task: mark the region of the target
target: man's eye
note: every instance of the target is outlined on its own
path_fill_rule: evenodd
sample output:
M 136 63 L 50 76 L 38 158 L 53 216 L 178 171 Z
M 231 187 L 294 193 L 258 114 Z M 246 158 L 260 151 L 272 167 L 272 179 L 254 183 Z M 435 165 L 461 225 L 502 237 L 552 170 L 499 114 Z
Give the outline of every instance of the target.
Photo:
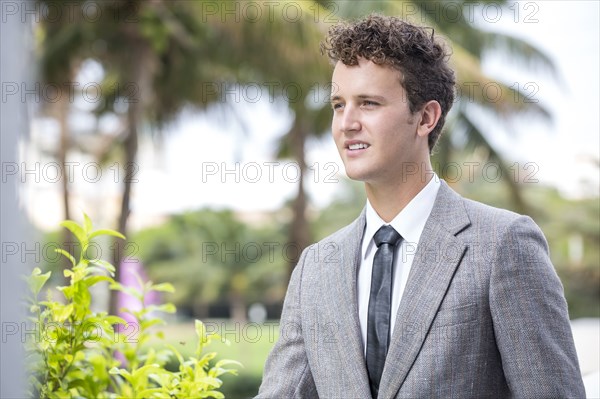
M 337 110 L 342 108 L 343 104 L 338 103 L 334 103 L 333 105 L 332 103 L 332 108 L 333 110 Z
M 363 103 L 363 105 L 368 106 L 373 106 L 380 105 L 377 102 L 368 100 L 365 100 Z

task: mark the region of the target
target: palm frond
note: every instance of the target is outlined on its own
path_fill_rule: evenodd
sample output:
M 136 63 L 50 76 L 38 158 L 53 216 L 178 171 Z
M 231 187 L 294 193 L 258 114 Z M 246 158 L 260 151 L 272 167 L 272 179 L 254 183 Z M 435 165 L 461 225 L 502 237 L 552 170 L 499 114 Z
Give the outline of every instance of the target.
M 561 77 L 554 61 L 546 52 L 532 44 L 524 38 L 519 38 L 503 33 L 479 30 L 478 35 L 482 38 L 485 43 L 486 51 L 489 51 L 505 53 L 511 61 L 533 69 L 548 72 L 554 80 L 561 81 Z
M 485 149 L 488 154 L 488 160 L 497 163 L 502 175 L 502 180 L 506 185 L 510 193 L 512 201 L 517 211 L 521 213 L 526 213 L 527 207 L 523 198 L 520 187 L 517 181 L 511 178 L 512 174 L 504 158 L 496 149 L 486 137 L 482 131 L 466 112 L 458 111 L 456 123 L 463 128 L 470 147 L 481 147 Z

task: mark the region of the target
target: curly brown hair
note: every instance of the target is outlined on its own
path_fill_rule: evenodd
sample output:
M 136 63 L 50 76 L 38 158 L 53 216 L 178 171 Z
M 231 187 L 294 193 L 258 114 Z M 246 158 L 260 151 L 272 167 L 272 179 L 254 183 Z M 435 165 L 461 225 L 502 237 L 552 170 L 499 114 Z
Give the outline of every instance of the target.
M 359 56 L 377 64 L 392 67 L 401 73 L 400 83 L 407 94 L 410 111 L 414 113 L 430 100 L 435 100 L 440 104 L 442 114 L 437 124 L 428 137 L 429 150 L 432 151 L 441 133 L 445 118 L 453 103 L 455 80 L 454 72 L 448 65 L 449 53 L 443 43 L 434 38 L 433 29 L 413 25 L 396 17 L 373 14 L 352 23 L 341 23 L 331 27 L 326 38 L 321 44 L 321 52 L 327 55 L 333 64 L 339 61 L 348 66 L 357 65 Z

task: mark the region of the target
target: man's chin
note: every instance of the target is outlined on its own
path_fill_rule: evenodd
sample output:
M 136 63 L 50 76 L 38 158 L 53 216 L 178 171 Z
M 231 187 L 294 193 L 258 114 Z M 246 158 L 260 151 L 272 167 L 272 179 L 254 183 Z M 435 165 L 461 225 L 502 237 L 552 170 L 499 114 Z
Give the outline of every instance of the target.
M 349 179 L 356 181 L 365 182 L 367 181 L 367 177 L 365 173 L 363 171 L 359 171 L 347 168 L 346 169 L 346 175 L 347 175 Z

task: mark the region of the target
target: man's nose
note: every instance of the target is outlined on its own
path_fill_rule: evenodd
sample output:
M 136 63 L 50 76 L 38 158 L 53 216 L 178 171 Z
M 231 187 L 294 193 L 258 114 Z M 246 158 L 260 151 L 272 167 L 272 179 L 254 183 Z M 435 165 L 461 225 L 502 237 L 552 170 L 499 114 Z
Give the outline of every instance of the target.
M 343 111 L 341 118 L 341 123 L 340 127 L 343 132 L 350 132 L 359 131 L 361 128 L 361 126 L 358 109 L 355 107 L 347 104 Z

